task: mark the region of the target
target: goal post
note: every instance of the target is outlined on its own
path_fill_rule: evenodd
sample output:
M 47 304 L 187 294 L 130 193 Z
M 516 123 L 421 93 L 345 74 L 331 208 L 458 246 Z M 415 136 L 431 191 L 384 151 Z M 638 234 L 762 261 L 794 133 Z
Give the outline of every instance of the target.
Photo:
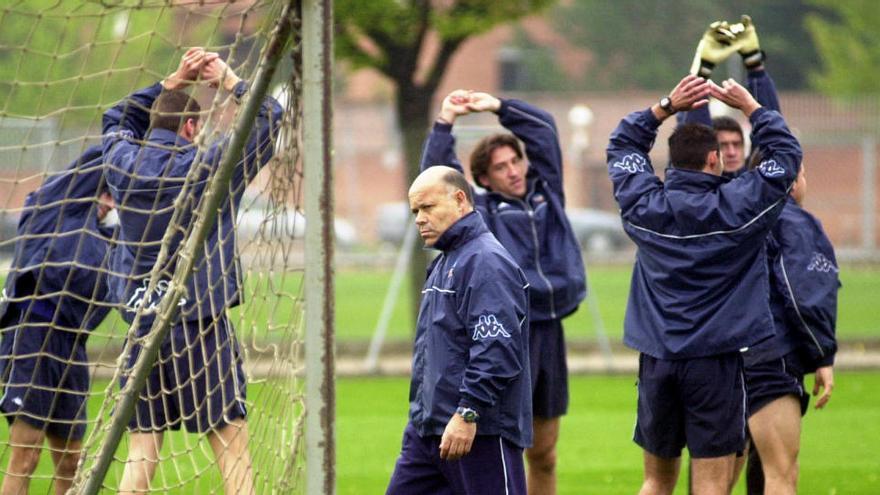
M 4 413 L 57 437 L 59 423 L 83 429 L 79 434 L 65 433 L 65 445 L 43 443 L 40 468 L 23 477 L 9 461 L 20 444 L 10 441 L 11 428 L 0 427 L 0 479 L 28 482 L 35 493 L 61 483 L 72 483 L 71 494 L 117 491 L 128 471 L 134 431 L 163 431 L 164 444 L 156 444 L 149 491 L 165 493 L 221 493 L 242 480 L 229 463 L 247 465 L 255 493 L 335 493 L 333 290 L 333 210 L 331 140 L 332 0 L 170 2 L 163 0 L 106 2 L 37 0 L 0 7 L 0 21 L 16 27 L 0 34 L 0 53 L 13 62 L 0 69 L 0 127 L 16 128 L 15 140 L 0 139 L 0 219 L 16 219 L 15 232 L 0 231 L 0 281 L 9 281 L 0 311 L 0 404 Z M 101 114 L 134 91 L 168 76 L 190 45 L 218 53 L 249 86 L 238 107 L 230 93 L 196 83 L 189 92 L 201 104 L 200 131 L 191 139 L 197 158 L 183 175 L 153 175 L 136 160 L 122 180 L 116 164 L 102 154 Z M 276 96 L 283 109 L 271 158 L 249 140 L 266 94 Z M 245 417 L 250 461 L 222 456 L 232 450 L 213 425 L 226 425 Z M 144 148 L 188 146 L 158 141 L 155 126 L 124 138 Z M 106 193 L 113 196 L 122 225 L 113 231 L 104 223 Z M 80 459 L 75 474 L 53 469 L 50 452 Z M 84 370 L 91 387 L 71 390 L 65 377 Z M 146 190 L 137 184 L 156 184 L 152 206 L 129 201 Z M 58 415 L 65 396 L 80 396 L 74 416 Z M 28 408 L 36 397 L 48 397 L 46 411 Z M 147 219 L 141 235 L 131 236 L 138 215 Z M 77 283 L 86 273 L 97 281 L 87 291 Z M 119 263 L 123 252 L 135 252 L 132 268 Z M 54 346 L 63 341 L 76 351 L 60 354 Z M 19 342 L 36 339 L 38 345 L 24 351 Z M 197 157 L 210 157 L 220 142 L 224 143 L 216 161 Z M 126 109 L 122 121 L 144 118 Z M 71 324 L 70 311 L 82 313 L 82 320 Z M 151 268 L 139 272 L 141 259 L 150 259 Z M 109 314 L 99 326 L 88 317 Z M 105 244 L 88 260 L 98 238 Z M 31 380 L 20 379 L 28 365 Z M 49 371 L 62 377 L 51 382 Z

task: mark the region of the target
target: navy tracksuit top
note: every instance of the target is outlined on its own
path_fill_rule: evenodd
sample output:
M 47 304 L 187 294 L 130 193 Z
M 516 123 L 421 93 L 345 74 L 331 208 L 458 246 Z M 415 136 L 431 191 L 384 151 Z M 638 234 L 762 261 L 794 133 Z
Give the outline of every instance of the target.
M 113 235 L 112 230 L 100 227 L 97 215 L 97 198 L 103 186 L 103 162 L 100 147 L 92 146 L 61 172 L 52 175 L 26 197 L 23 211 L 19 220 L 14 254 L 4 291 L 6 296 L 0 309 L 0 321 L 7 310 L 8 298 L 24 298 L 34 295 L 49 296 L 22 302 L 45 318 L 52 319 L 55 314 L 62 318 L 53 318 L 57 327 L 91 330 L 98 326 L 108 312 L 106 277 L 108 242 Z
M 530 321 L 535 322 L 560 319 L 574 312 L 586 295 L 586 276 L 580 249 L 564 210 L 565 206 L 562 170 L 562 158 L 555 121 L 549 113 L 519 100 L 504 99 L 497 113 L 501 124 L 523 142 L 530 166 L 527 177 L 527 193 L 524 199 L 511 198 L 492 191 L 474 194 L 475 209 L 481 213 L 488 227 L 525 273 L 530 285 Z M 424 147 L 421 163 L 422 170 L 434 165 L 446 165 L 463 172 L 462 166 L 455 153 L 455 139 L 451 133 L 452 125 L 435 123 Z
M 479 415 L 477 435 L 499 435 L 524 448 L 532 444 L 531 392 L 528 341 L 528 282 L 508 252 L 489 231 L 479 214 L 471 212 L 452 225 L 437 241 L 434 247 L 442 252 L 431 265 L 422 296 L 415 339 L 410 394 L 410 419 L 420 436 L 441 435 L 459 405 L 474 408 Z
M 746 365 L 761 363 L 781 357 L 797 349 L 806 360 L 808 373 L 818 367 L 832 365 L 837 348 L 835 332 L 837 311 L 837 294 L 840 287 L 839 272 L 833 247 L 817 219 L 799 206 L 789 197 L 768 241 L 768 253 L 771 289 L 770 302 L 776 333 L 773 337 L 752 347 L 744 355 Z
M 229 143 L 228 137 L 201 149 L 170 130 L 152 129 L 143 141 L 133 140 L 129 130 L 149 122 L 149 109 L 161 91 L 161 85 L 156 84 L 134 93 L 107 111 L 103 119 L 103 149 L 107 164 L 105 177 L 119 210 L 121 229 L 111 256 L 111 291 L 121 305 L 123 318 L 130 322 L 140 306 L 157 307 L 171 277 L 184 233 L 190 229 L 201 198 Z M 283 110 L 276 100 L 267 96 L 261 106 L 240 162 L 236 165 L 226 200 L 222 202 L 216 222 L 209 232 L 180 304 L 182 317 L 190 321 L 219 317 L 225 309 L 240 304 L 242 297 L 242 277 L 236 250 L 234 227 L 236 213 L 246 186 L 271 158 Z M 174 212 L 174 203 L 192 167 L 198 167 L 198 175 L 187 191 L 167 264 L 163 266 L 157 292 L 151 297 L 145 297 L 149 274 L 159 255 L 161 241 Z M 248 85 L 242 80 L 233 90 L 234 97 L 242 99 Z M 153 315 L 149 315 L 140 321 L 147 329 Z
M 634 349 L 660 359 L 696 358 L 738 351 L 774 335 L 769 303 L 769 284 L 765 241 L 782 210 L 802 159 L 801 148 L 778 112 L 759 107 L 751 116 L 754 140 L 759 140 L 764 150 L 764 159 L 759 167 L 734 179 L 688 170 L 668 169 L 664 183 L 655 175 L 648 154 L 654 142 L 660 123 L 649 109 L 627 115 L 612 134 L 607 151 L 608 170 L 626 231 L 638 247 L 624 324 L 624 342 Z

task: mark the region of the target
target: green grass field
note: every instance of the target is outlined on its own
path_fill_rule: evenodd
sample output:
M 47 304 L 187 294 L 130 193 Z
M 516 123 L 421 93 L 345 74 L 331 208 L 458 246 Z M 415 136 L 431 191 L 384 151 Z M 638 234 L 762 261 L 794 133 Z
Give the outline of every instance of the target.
M 633 376 L 572 376 L 570 413 L 563 419 L 559 451 L 559 494 L 631 494 L 637 492 L 642 479 L 641 450 L 630 440 L 635 417 L 636 390 Z M 880 494 L 880 457 L 875 453 L 880 436 L 880 404 L 875 393 L 880 385 L 880 373 L 837 373 L 834 399 L 824 411 L 809 411 L 804 421 L 799 494 Z M 338 494 L 343 495 L 383 494 L 398 454 L 407 412 L 408 380 L 385 378 L 342 379 L 338 382 L 337 449 Z M 681 481 L 677 494 L 687 493 Z M 734 493 L 745 493 L 741 486 Z
M 630 494 L 636 492 L 641 482 L 641 451 L 630 439 L 634 422 L 636 394 L 633 376 L 574 376 L 571 381 L 571 410 L 563 420 L 559 451 L 559 494 Z M 801 456 L 800 494 L 880 494 L 880 458 L 875 451 L 880 437 L 880 409 L 876 393 L 880 386 L 880 373 L 837 373 L 834 397 L 826 410 L 809 412 L 805 418 Z M 338 493 L 342 495 L 380 494 L 384 492 L 398 454 L 407 412 L 408 380 L 403 378 L 338 379 L 337 386 L 336 445 L 337 458 L 336 469 Z M 157 484 L 171 489 L 156 492 L 177 494 L 208 493 L 219 485 L 216 467 L 210 465 L 210 454 L 204 442 L 199 443 L 193 435 L 173 431 L 167 435 L 162 457 L 171 458 L 160 465 Z M 256 469 L 265 472 L 281 454 L 253 443 L 251 447 Z M 32 494 L 48 493 L 51 463 L 45 455 L 38 469 L 39 478 L 32 483 Z M 263 411 L 252 418 L 251 426 L 256 438 L 274 433 L 260 428 L 274 421 Z M 8 455 L 7 442 L 8 428 L 0 425 L 0 465 L 4 471 Z M 260 400 L 267 386 L 258 384 L 249 387 L 249 396 Z M 120 477 L 121 464 L 115 462 L 107 480 L 112 484 Z M 95 396 L 90 403 L 90 411 L 96 411 L 99 397 Z M 126 447 L 122 445 L 116 456 L 124 457 Z M 257 493 L 270 493 L 269 488 L 263 487 Z M 685 494 L 680 487 L 676 494 Z M 745 493 L 741 487 L 735 493 Z
M 346 270 L 337 272 L 336 287 L 336 325 L 337 337 L 339 341 L 368 340 L 372 334 L 380 313 L 391 275 L 388 271 L 371 270 L 367 271 Z M 880 338 L 880 307 L 877 303 L 877 295 L 880 291 L 880 266 L 863 265 L 851 266 L 843 265 L 840 272 L 843 287 L 839 295 L 838 322 L 837 335 L 842 339 Z M 605 329 L 612 342 L 619 342 L 622 337 L 622 329 L 631 275 L 631 265 L 593 265 L 588 267 L 588 279 L 592 295 L 596 299 Z M 589 307 L 584 303 L 577 312 L 566 320 L 566 335 L 569 340 L 595 341 L 595 325 Z M 388 332 L 388 339 L 409 340 L 412 335 L 413 323 L 408 311 L 410 293 L 403 294 L 396 307 Z

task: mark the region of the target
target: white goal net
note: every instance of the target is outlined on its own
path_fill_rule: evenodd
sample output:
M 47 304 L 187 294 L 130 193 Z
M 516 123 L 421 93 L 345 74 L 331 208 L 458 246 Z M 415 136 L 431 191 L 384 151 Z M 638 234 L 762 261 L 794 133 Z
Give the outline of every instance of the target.
M 0 408 L 6 420 L 0 427 L 0 477 L 5 487 L 30 487 L 30 493 L 48 493 L 70 485 L 75 493 L 145 491 L 160 493 L 293 493 L 302 491 L 305 404 L 303 379 L 304 305 L 304 194 L 301 150 L 302 84 L 299 2 L 130 0 L 84 1 L 30 0 L 0 5 L 0 233 L 0 281 L 5 285 L 0 313 Z M 195 46 L 205 49 L 190 84 L 179 84 L 200 107 L 162 113 L 156 100 L 170 101 L 159 82 L 173 88 L 182 58 Z M 176 130 L 161 126 L 162 115 L 174 117 Z M 209 81 L 213 69 L 224 78 Z

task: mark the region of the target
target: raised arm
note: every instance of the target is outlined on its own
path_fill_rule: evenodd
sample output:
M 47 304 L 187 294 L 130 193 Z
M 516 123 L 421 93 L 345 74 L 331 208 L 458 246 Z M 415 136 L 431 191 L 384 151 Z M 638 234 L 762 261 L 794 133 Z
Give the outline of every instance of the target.
M 783 118 L 778 112 L 763 108 L 745 88 L 733 80 L 729 78 L 719 86 L 712 83 L 712 95 L 727 104 L 742 111 L 749 119 L 752 125 L 752 141 L 760 143 L 763 150 L 763 160 L 754 173 L 747 173 L 738 179 L 723 186 L 723 191 L 733 191 L 751 199 L 758 208 L 765 207 L 786 197 L 796 177 L 802 161 L 802 151 L 799 143 L 788 128 Z
M 452 92 L 444 98 L 439 116 L 435 121 L 423 148 L 420 164 L 421 171 L 436 165 L 445 165 L 464 173 L 463 168 L 455 152 L 455 139 L 452 133 L 452 128 L 457 118 L 471 112 L 466 105 L 470 100 L 470 91 L 458 89 Z
M 136 91 L 109 109 L 104 113 L 102 121 L 102 151 L 105 158 L 114 167 L 110 167 L 106 176 L 108 182 L 111 186 L 120 187 L 127 181 L 129 176 L 115 169 L 123 163 L 136 163 L 130 156 L 138 151 L 139 145 L 131 140 L 140 140 L 144 138 L 150 126 L 150 113 L 152 105 L 163 89 L 182 89 L 197 80 L 203 65 L 217 58 L 217 53 L 206 52 L 203 48 L 195 47 L 189 49 L 182 57 L 177 69 L 161 82 Z
M 662 189 L 662 183 L 655 175 L 649 156 L 659 127 L 663 121 L 673 115 L 658 104 L 654 104 L 650 109 L 632 113 L 625 117 L 611 134 L 607 150 L 608 173 L 613 185 L 614 195 L 620 207 L 622 216 L 627 219 L 636 212 L 639 202 L 650 201 L 650 192 Z M 669 95 L 672 112 L 696 109 L 708 103 L 705 97 L 710 90 L 706 80 L 689 74 L 679 82 Z
M 501 99 L 497 111 L 499 122 L 525 144 L 525 152 L 529 160 L 530 170 L 548 183 L 558 194 L 563 195 L 563 170 L 562 153 L 560 148 L 558 132 L 554 119 L 548 112 L 520 100 L 512 99 Z
M 247 182 L 253 179 L 268 162 L 274 154 L 275 143 L 278 137 L 283 113 L 283 109 L 277 100 L 271 96 L 265 95 L 253 124 L 253 129 L 250 134 L 234 177 L 236 183 Z M 200 77 L 214 87 L 221 87 L 231 93 L 233 102 L 238 105 L 242 102 L 249 88 L 249 84 L 237 76 L 224 60 L 220 58 L 216 58 L 205 64 Z M 229 140 L 228 136 L 219 142 L 214 144 L 205 154 L 204 162 L 214 165 L 218 164 L 221 156 L 227 149 Z

